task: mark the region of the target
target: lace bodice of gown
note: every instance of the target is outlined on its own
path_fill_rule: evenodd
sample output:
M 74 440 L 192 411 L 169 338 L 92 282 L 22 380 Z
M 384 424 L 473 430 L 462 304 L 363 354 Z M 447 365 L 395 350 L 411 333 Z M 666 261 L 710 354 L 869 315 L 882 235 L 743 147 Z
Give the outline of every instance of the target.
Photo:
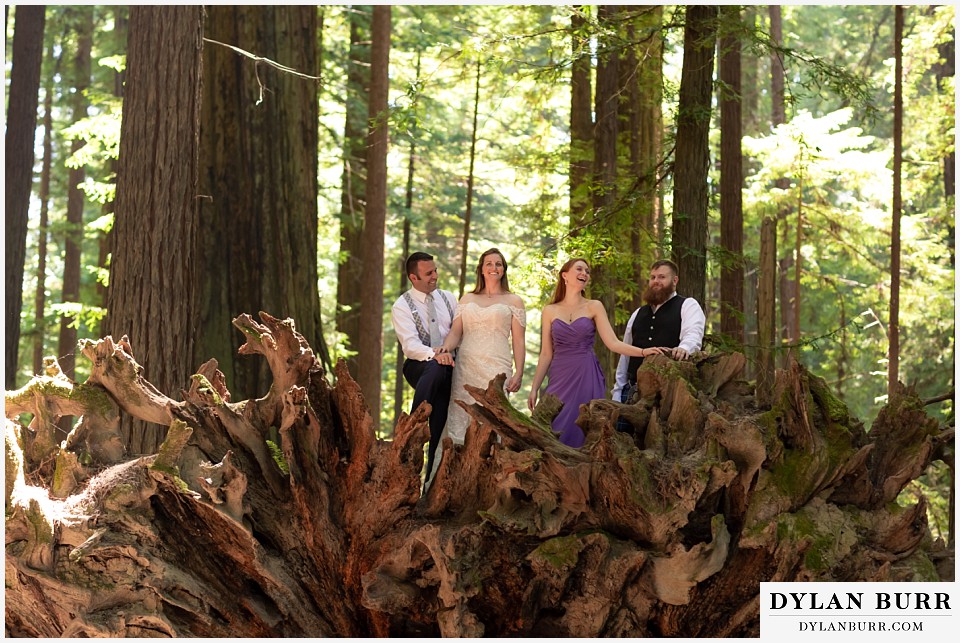
M 451 390 L 451 399 L 445 433 L 451 437 L 455 443 L 462 444 L 471 418 L 456 402 L 457 398 L 471 404 L 476 401 L 464 388 L 464 384 L 485 388 L 493 377 L 501 373 L 506 373 L 508 377 L 513 374 L 513 360 L 511 342 L 512 319 L 516 318 L 522 326 L 526 325 L 525 313 L 523 309 L 499 303 L 484 307 L 472 302 L 465 304 L 458 304 L 455 317 L 462 317 L 463 333 L 456 359 Z

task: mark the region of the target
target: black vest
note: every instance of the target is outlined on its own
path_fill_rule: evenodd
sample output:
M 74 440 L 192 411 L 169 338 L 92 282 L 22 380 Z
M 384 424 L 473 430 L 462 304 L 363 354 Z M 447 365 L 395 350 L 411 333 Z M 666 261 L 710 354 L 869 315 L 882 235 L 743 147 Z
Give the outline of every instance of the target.
M 632 345 L 642 348 L 657 347 L 677 347 L 680 341 L 681 313 L 684 297 L 676 295 L 659 307 L 656 313 L 652 312 L 652 307 L 648 304 L 640 308 L 635 318 L 632 328 Z M 637 370 L 643 362 L 643 357 L 630 357 L 628 365 L 628 381 L 632 384 L 636 383 Z

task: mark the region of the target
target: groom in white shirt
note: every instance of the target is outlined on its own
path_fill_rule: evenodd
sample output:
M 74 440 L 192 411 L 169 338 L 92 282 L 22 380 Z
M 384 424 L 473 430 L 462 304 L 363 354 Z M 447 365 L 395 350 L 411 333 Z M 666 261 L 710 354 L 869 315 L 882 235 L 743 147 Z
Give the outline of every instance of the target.
M 433 460 L 447 418 L 454 360 L 452 354 L 435 352 L 442 344 L 450 330 L 457 301 L 452 293 L 437 288 L 438 275 L 433 256 L 423 252 L 415 252 L 407 259 L 405 268 L 412 287 L 400 297 L 392 307 L 392 323 L 404 355 L 403 373 L 406 380 L 415 390 L 411 413 L 425 400 L 433 407 L 429 419 L 430 435 L 426 473 L 428 482 L 433 469 Z

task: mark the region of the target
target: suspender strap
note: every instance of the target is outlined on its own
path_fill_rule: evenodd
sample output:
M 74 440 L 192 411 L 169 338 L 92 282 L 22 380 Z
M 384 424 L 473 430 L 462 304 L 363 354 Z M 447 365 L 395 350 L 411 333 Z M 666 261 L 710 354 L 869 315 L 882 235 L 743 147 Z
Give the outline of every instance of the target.
M 442 294 L 442 291 L 438 290 L 436 291 L 441 295 L 440 298 L 444 303 L 448 311 L 449 315 L 449 319 L 452 321 L 454 317 L 454 311 L 450 303 L 447 299 L 445 295 Z
M 419 337 L 424 346 L 431 346 L 430 337 L 429 333 L 425 327 L 421 318 L 416 308 L 412 296 L 406 291 L 403 296 L 411 312 L 417 331 Z

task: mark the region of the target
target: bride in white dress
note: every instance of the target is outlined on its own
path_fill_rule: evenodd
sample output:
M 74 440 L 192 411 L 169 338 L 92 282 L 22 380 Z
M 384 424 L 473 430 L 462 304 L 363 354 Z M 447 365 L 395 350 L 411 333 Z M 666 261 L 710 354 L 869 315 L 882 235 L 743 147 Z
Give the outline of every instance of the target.
M 508 375 L 504 388 L 508 392 L 516 392 L 520 388 L 525 357 L 525 309 L 522 299 L 509 291 L 506 260 L 498 249 L 492 248 L 481 255 L 477 268 L 477 285 L 473 292 L 465 294 L 458 304 L 451 329 L 440 351 L 451 352 L 459 346 L 454 367 L 449 410 L 444 435 L 449 435 L 455 444 L 463 444 L 471 418 L 455 401 L 461 400 L 469 404 L 476 402 L 464 388 L 465 383 L 485 389 L 492 378 L 501 373 Z M 436 457 L 434 469 L 440 459 Z

